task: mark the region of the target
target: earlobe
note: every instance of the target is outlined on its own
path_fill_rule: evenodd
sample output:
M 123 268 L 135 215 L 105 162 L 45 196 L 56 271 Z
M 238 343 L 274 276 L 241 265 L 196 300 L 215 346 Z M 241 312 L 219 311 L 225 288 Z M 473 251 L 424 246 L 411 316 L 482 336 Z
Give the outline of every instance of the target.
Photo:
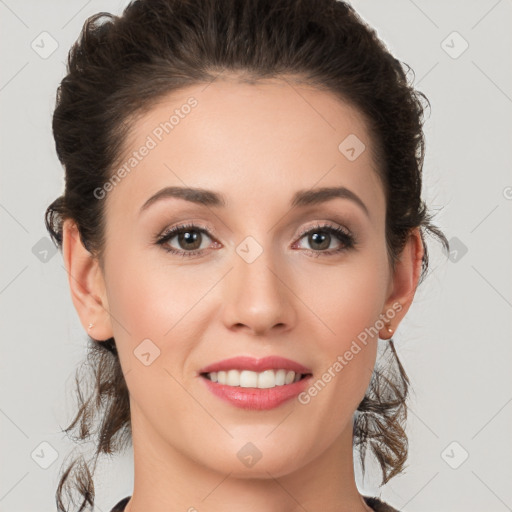
M 63 224 L 62 233 L 62 251 L 73 303 L 78 314 L 82 325 L 91 337 L 97 340 L 105 340 L 113 336 L 104 280 L 99 263 L 84 246 L 81 239 L 75 222 L 71 219 L 66 219 Z M 92 322 L 94 329 L 88 329 Z
M 411 306 L 419 281 L 421 273 L 424 250 L 423 242 L 419 228 L 412 230 L 399 258 L 395 265 L 394 272 L 391 281 L 390 292 L 385 304 L 383 315 L 390 319 L 385 322 L 385 327 L 381 330 L 380 339 L 389 339 L 396 330 L 399 324 Z M 393 309 L 393 315 L 386 314 Z

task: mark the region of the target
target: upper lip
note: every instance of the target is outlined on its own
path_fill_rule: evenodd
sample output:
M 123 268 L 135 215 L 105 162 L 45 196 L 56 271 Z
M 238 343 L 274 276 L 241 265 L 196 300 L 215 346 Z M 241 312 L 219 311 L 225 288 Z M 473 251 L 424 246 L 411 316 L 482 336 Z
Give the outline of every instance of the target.
M 233 369 L 242 370 L 250 370 L 256 372 L 261 372 L 272 369 L 282 369 L 294 371 L 296 373 L 307 374 L 311 373 L 311 370 L 295 361 L 278 356 L 270 356 L 259 359 L 247 356 L 237 357 L 226 359 L 213 363 L 199 370 L 199 373 L 208 373 L 221 371 L 225 371 Z

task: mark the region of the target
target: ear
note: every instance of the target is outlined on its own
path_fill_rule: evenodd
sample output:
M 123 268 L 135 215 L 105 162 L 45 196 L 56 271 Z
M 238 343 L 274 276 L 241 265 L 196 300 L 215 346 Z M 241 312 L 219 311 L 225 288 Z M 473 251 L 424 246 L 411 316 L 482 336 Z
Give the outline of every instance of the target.
M 63 222 L 62 245 L 62 251 L 73 303 L 78 314 L 82 325 L 87 333 L 94 339 L 100 341 L 113 337 L 113 333 L 111 323 L 104 279 L 99 263 L 83 245 L 75 222 L 69 218 Z M 91 322 L 94 326 L 89 329 Z
M 378 336 L 382 339 L 389 339 L 396 330 L 399 324 L 411 306 L 420 278 L 424 251 L 424 247 L 419 228 L 415 228 L 410 234 L 398 261 L 396 262 L 394 271 L 391 277 L 388 289 L 388 293 L 383 312 L 385 319 L 385 325 Z M 392 332 L 389 332 L 388 328 L 392 328 Z

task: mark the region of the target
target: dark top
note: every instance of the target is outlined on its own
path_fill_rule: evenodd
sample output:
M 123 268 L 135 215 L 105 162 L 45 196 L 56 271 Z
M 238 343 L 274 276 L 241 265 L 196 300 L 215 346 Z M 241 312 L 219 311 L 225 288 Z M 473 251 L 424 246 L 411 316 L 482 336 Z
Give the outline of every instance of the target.
M 371 507 L 375 512 L 401 512 L 376 498 L 363 496 L 364 499 L 367 505 Z M 123 512 L 131 496 L 128 496 L 115 505 L 111 512 Z

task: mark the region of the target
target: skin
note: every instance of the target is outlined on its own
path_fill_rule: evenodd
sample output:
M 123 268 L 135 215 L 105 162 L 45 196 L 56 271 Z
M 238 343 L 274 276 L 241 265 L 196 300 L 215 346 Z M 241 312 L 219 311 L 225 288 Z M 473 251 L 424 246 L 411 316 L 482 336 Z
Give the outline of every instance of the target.
M 82 245 L 72 220 L 64 223 L 63 251 L 73 302 L 85 329 L 94 322 L 90 335 L 99 341 L 114 336 L 130 395 L 135 472 L 134 491 L 126 511 L 259 511 L 369 511 L 355 485 L 352 450 L 352 417 L 367 389 L 376 358 L 377 340 L 375 336 L 306 406 L 293 399 L 270 411 L 240 410 L 210 394 L 197 372 L 203 366 L 236 355 L 288 357 L 312 369 L 314 378 L 320 377 L 366 328 L 372 326 L 394 303 L 402 306 L 389 324 L 395 331 L 412 302 L 419 279 L 423 249 L 418 230 L 413 231 L 393 272 L 387 258 L 384 227 L 385 197 L 372 157 L 372 143 L 359 113 L 329 93 L 282 80 L 245 84 L 226 77 L 207 86 L 197 85 L 169 95 L 136 122 L 126 143 L 126 155 L 141 147 L 152 130 L 192 95 L 199 103 L 107 196 L 106 249 L 103 269 Z M 182 222 L 199 223 L 208 229 L 201 242 L 202 255 L 186 258 L 171 254 L 153 240 L 158 234 Z M 139 215 L 140 206 L 153 194 L 165 186 L 200 187 L 224 194 L 227 207 L 207 207 L 171 197 L 157 202 Z M 359 242 L 355 248 L 327 256 L 301 231 L 318 223 L 339 226 L 352 232 Z M 296 190 L 343 185 L 358 195 L 367 207 L 368 217 L 354 201 L 337 198 L 314 206 L 290 208 L 289 203 Z M 337 147 L 350 134 L 355 134 L 367 147 L 355 161 L 349 161 Z M 249 264 L 235 250 L 248 235 L 256 239 L 264 252 Z M 161 353 L 149 366 L 143 365 L 133 352 L 148 337 Z M 247 468 L 236 455 L 250 441 L 263 454 L 257 463 Z M 329 250 L 344 245 L 332 234 Z M 176 236 L 168 245 L 186 251 Z M 389 332 L 383 327 L 378 336 L 388 340 Z

